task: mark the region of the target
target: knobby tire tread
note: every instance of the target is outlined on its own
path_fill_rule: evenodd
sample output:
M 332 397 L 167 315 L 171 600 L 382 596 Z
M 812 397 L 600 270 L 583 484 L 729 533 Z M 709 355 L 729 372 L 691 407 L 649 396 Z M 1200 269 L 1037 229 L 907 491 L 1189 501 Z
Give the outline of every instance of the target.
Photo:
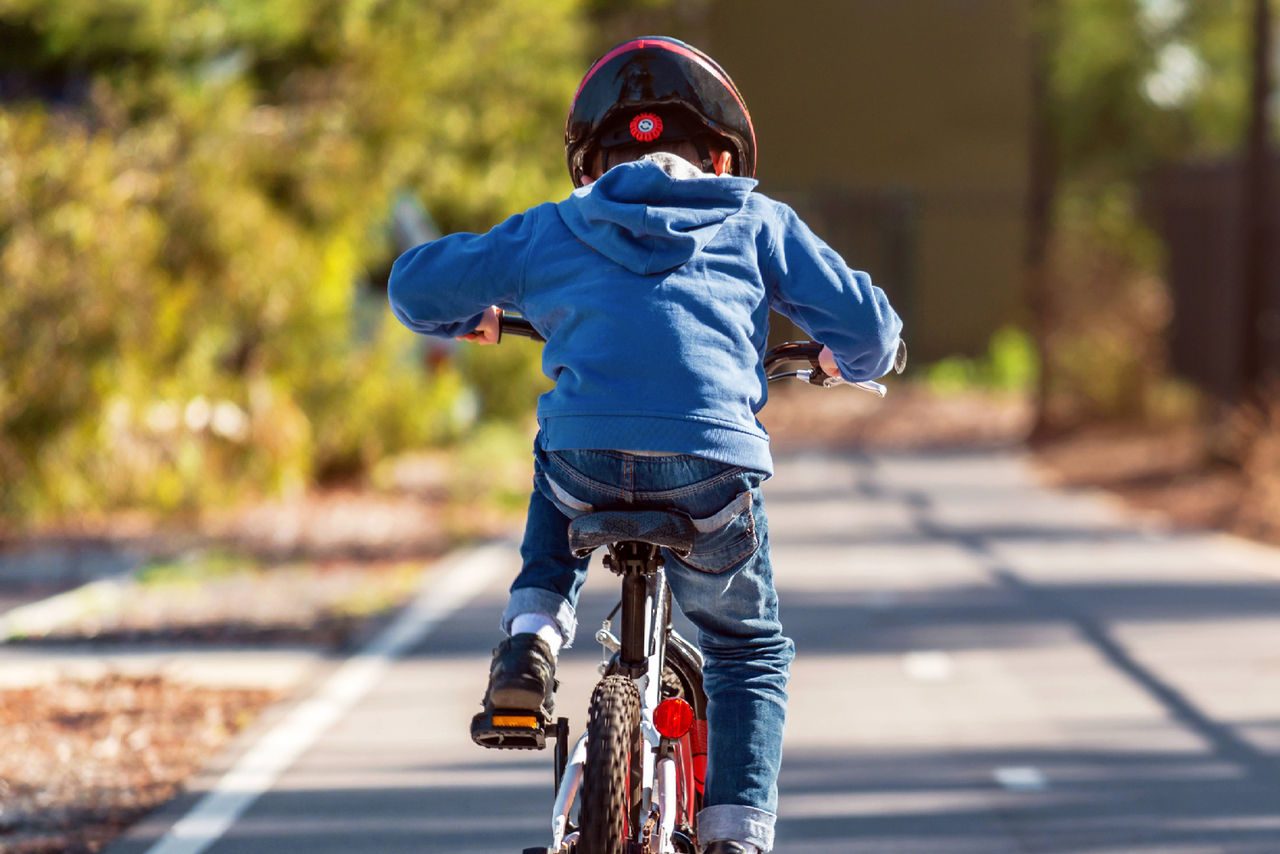
M 589 708 L 587 751 L 582 783 L 580 817 L 580 840 L 577 850 L 583 854 L 626 854 L 624 830 L 628 825 L 627 815 L 633 812 L 635 791 L 631 770 L 640 760 L 639 693 L 631 679 L 619 674 L 603 678 L 593 692 Z

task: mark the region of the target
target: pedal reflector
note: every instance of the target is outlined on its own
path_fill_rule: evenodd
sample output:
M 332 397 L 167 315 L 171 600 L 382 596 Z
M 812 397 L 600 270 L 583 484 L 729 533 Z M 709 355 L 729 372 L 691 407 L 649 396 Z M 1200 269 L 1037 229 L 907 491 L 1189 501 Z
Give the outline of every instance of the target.
M 519 749 L 540 750 L 545 748 L 547 735 L 544 722 L 537 713 L 517 709 L 507 710 L 481 711 L 472 718 L 470 732 L 473 741 L 482 747 L 498 749 Z

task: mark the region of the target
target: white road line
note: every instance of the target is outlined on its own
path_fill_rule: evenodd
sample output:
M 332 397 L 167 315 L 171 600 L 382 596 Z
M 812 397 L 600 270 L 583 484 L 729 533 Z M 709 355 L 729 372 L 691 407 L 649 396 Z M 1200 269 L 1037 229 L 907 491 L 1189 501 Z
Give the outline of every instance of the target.
M 300 704 L 253 745 L 199 802 L 148 850 L 147 854 L 200 854 L 217 841 L 261 794 L 265 793 L 291 764 L 376 685 L 396 659 L 427 637 L 439 624 L 481 591 L 500 570 L 511 569 L 513 546 L 504 543 L 485 546 L 460 555 L 430 575 L 412 604 L 391 624 L 333 673 L 315 694 Z
M 1049 781 L 1045 774 L 1037 768 L 1030 766 L 1015 766 L 1013 767 L 1002 767 L 994 769 L 993 774 L 995 781 L 1005 789 L 1015 791 L 1043 791 L 1049 787 Z
M 954 668 L 952 659 L 950 655 L 941 651 L 916 651 L 904 655 L 902 662 L 904 671 L 910 678 L 920 681 L 946 681 L 952 678 Z
M 73 621 L 87 616 L 112 612 L 124 601 L 127 588 L 133 577 L 132 572 L 123 575 L 96 580 L 47 598 L 16 607 L 0 616 L 0 643 L 16 638 L 44 636 Z

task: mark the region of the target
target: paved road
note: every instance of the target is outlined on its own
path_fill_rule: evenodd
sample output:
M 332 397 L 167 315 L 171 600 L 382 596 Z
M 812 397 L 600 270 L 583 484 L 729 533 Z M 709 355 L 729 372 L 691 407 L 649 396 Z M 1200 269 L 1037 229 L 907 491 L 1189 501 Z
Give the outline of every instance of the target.
M 1015 454 L 973 454 L 876 457 L 801 455 L 782 459 L 767 492 L 784 621 L 797 643 L 777 851 L 787 854 L 911 854 L 1280 852 L 1280 553 L 1211 537 L 1175 536 L 1128 520 L 1106 501 L 1042 490 Z M 466 738 L 466 725 L 480 698 L 507 571 L 381 674 L 366 697 L 335 722 L 210 849 L 215 852 L 430 852 L 497 854 L 544 842 L 550 791 L 549 755 L 480 751 Z M 615 590 L 607 572 L 596 571 L 583 598 L 583 644 L 565 654 L 560 703 L 579 728 L 598 655 L 589 635 Z M 175 809 L 141 826 L 117 854 L 144 851 Z
M 21 546 L 0 550 L 0 621 L 7 612 L 25 605 L 43 600 L 94 581 L 125 576 L 137 566 L 139 558 L 126 548 L 117 547 L 110 543 L 89 541 L 57 543 L 37 547 Z

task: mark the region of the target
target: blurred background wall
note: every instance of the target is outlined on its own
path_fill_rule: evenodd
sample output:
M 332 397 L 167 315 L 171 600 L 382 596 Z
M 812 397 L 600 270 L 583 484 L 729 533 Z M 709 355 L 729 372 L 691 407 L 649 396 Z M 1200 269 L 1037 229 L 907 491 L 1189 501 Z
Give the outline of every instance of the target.
M 1029 49 L 1027 5 L 1017 0 L 982 0 L 890 3 L 879 0 L 785 3 L 751 0 L 719 0 L 705 10 L 705 42 L 711 54 L 729 70 L 747 98 L 758 131 L 762 190 L 792 203 L 854 267 L 872 271 L 874 280 L 888 290 L 907 322 L 916 355 L 925 359 L 983 351 L 993 331 L 1019 318 L 1029 122 Z

